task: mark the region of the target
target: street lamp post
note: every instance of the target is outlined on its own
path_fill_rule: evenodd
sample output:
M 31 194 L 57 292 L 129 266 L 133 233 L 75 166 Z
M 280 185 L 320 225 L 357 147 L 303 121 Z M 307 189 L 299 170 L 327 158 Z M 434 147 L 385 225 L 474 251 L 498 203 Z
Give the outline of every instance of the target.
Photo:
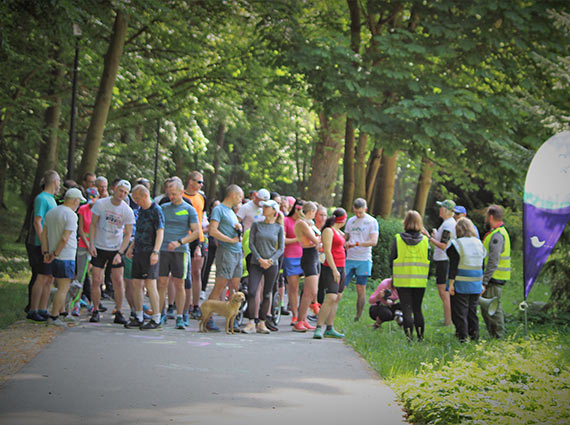
M 79 43 L 82 33 L 78 24 L 73 24 L 73 34 L 75 38 L 75 52 L 73 73 L 72 86 L 72 91 L 70 120 L 69 139 L 68 160 L 67 179 L 72 179 L 74 165 L 75 141 L 75 128 L 76 106 L 77 76 L 78 72 L 79 52 Z

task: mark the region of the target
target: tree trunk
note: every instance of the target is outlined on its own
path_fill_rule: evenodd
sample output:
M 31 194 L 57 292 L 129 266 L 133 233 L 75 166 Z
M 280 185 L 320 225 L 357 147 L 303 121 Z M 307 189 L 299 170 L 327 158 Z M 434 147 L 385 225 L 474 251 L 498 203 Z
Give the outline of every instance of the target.
M 345 143 L 344 148 L 343 171 L 342 205 L 343 208 L 349 211 L 354 197 L 355 185 L 355 132 L 352 119 L 347 118 L 345 128 Z
M 367 169 L 366 180 L 366 199 L 368 204 L 371 205 L 374 198 L 374 194 L 376 186 L 376 182 L 380 168 L 383 151 L 382 147 L 376 149 L 371 153 Z
M 423 156 L 422 161 L 420 175 L 418 181 L 415 200 L 413 208 L 420 213 L 423 217 L 424 215 L 428 197 L 432 181 L 432 177 L 434 166 L 433 162 L 427 158 Z
M 315 151 L 311 161 L 311 175 L 308 184 L 306 196 L 307 199 L 318 202 L 326 206 L 332 206 L 333 200 L 333 194 L 336 183 L 339 162 L 342 155 L 342 139 L 341 135 L 344 122 L 344 117 L 339 115 L 328 117 L 323 113 L 319 113 L 319 120 L 320 124 L 319 133 L 319 139 L 315 146 Z
M 34 180 L 30 197 L 26 200 L 27 208 L 25 219 L 17 241 L 21 241 L 25 239 L 31 224 L 33 212 L 33 201 L 37 194 L 41 192 L 40 183 L 45 172 L 52 169 L 56 169 L 58 158 L 58 146 L 59 126 L 62 101 L 60 93 L 65 70 L 57 64 L 59 57 L 59 50 L 54 48 L 51 55 L 55 64 L 52 73 L 52 80 L 47 94 L 53 103 L 46 110 L 44 117 L 44 122 L 45 130 L 39 148 L 38 158 Z
M 361 131 L 359 135 L 356 151 L 355 183 L 354 198 L 362 198 L 366 199 L 366 157 L 368 149 L 367 148 L 367 134 Z
M 80 169 L 79 176 L 87 172 L 94 172 L 96 167 L 97 159 L 104 131 L 111 102 L 113 90 L 125 41 L 127 29 L 127 18 L 125 14 L 119 10 L 117 13 L 113 28 L 109 45 L 104 61 L 104 68 L 96 98 L 95 105 L 87 133 Z
M 394 191 L 394 186 L 396 174 L 398 151 L 396 151 L 393 155 L 389 156 L 383 153 L 377 184 L 377 190 L 375 198 L 375 213 L 382 216 L 383 218 L 387 218 L 391 213 Z
M 207 198 L 210 202 L 216 199 L 217 187 L 217 182 L 219 174 L 220 156 L 224 146 L 225 136 L 225 122 L 221 121 L 218 126 L 213 162 L 213 172 L 212 172 L 207 190 Z

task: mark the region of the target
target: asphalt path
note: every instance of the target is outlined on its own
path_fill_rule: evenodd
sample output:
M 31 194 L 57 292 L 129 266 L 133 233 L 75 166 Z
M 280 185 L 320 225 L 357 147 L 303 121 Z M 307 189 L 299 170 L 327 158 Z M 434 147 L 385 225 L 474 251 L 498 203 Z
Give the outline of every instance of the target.
M 0 424 L 58 424 L 232 424 L 344 424 L 406 424 L 402 409 L 395 401 L 395 395 L 357 354 L 339 339 L 312 340 L 312 333 L 296 333 L 291 331 L 288 317 L 283 317 L 278 331 L 269 335 L 251 334 L 199 333 L 197 321 L 192 319 L 190 329 L 176 330 L 172 319 L 162 331 L 130 330 L 112 323 L 112 315 L 103 313 L 101 323 L 89 323 L 84 316 L 78 325 L 67 329 L 59 335 L 10 381 L 0 388 Z M 216 323 L 223 329 L 223 317 L 215 317 Z

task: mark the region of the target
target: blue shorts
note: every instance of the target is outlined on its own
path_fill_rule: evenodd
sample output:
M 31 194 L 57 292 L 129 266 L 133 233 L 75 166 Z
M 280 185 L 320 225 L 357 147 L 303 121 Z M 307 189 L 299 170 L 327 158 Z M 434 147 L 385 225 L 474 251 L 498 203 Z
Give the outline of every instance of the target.
M 75 276 L 76 263 L 75 260 L 59 260 L 55 259 L 51 264 L 52 268 L 52 274 L 54 278 L 67 279 L 73 279 Z
M 353 277 L 356 277 L 356 285 L 366 285 L 368 279 L 371 274 L 372 268 L 372 261 L 346 260 L 345 268 L 346 282 L 347 287 Z
M 303 275 L 303 270 L 301 267 L 301 257 L 295 257 L 289 258 L 285 257 L 283 260 L 283 275 L 287 277 L 288 276 Z

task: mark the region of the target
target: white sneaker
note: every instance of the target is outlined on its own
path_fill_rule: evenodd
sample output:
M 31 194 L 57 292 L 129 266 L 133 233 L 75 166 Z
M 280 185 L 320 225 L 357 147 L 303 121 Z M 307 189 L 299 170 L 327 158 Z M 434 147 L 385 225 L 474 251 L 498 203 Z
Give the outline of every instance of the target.
M 256 333 L 256 328 L 255 323 L 254 321 L 250 321 L 242 330 L 243 333 L 250 334 Z
M 58 317 L 57 319 L 52 319 L 50 316 L 47 321 L 47 324 L 61 327 L 67 327 L 67 324 Z
M 206 293 L 205 291 L 201 291 L 200 294 L 200 300 L 205 300 L 206 298 Z

